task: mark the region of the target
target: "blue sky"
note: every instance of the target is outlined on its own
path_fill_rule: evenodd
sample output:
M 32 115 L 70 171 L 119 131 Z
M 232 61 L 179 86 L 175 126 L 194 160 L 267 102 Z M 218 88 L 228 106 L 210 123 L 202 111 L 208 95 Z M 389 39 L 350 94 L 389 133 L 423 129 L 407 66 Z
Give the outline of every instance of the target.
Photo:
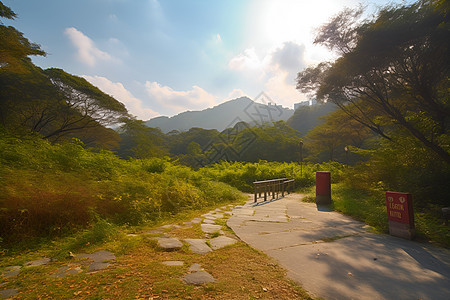
M 47 57 L 36 57 L 32 60 L 43 68 L 56 67 L 84 78 L 125 104 L 132 114 L 144 120 L 161 115 L 171 116 L 186 110 L 198 110 L 214 106 L 228 100 L 246 95 L 253 99 L 263 91 L 276 103 L 292 108 L 294 103 L 307 99 L 295 89 L 295 74 L 307 66 L 333 58 L 333 54 L 321 47 L 312 44 L 314 37 L 314 30 L 345 7 L 356 7 L 360 2 L 373 11 L 377 6 L 388 4 L 392 1 L 372 0 L 221 0 L 22 0 L 3 0 L 4 4 L 13 9 L 18 15 L 17 20 L 4 22 L 23 32 L 28 39 L 39 44 L 48 53 Z

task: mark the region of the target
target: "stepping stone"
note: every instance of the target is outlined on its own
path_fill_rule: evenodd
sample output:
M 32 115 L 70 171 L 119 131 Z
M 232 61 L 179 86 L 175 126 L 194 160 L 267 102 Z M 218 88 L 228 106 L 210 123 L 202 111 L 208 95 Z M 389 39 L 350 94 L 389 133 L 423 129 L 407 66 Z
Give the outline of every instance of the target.
M 218 231 L 221 230 L 222 226 L 221 225 L 207 224 L 201 224 L 201 228 L 203 232 L 208 233 L 213 233 Z
M 207 283 L 215 282 L 215 280 L 212 275 L 205 271 L 197 271 L 199 272 L 190 273 L 184 276 L 183 279 L 186 283 L 193 285 L 201 285 Z
M 136 237 L 139 235 L 135 234 L 127 234 L 128 237 Z
M 200 218 L 195 218 L 190 221 L 193 223 L 199 223 L 203 220 Z
M 8 277 L 13 277 L 17 276 L 20 272 L 21 266 L 9 266 L 4 269 L 4 271 L 3 276 Z
M 202 223 L 207 224 L 215 224 L 215 221 L 210 219 L 206 219 L 202 221 L 204 222 Z
M 224 215 L 223 213 L 219 213 L 212 215 L 217 219 L 221 219 L 225 216 Z
M 94 272 L 106 269 L 110 264 L 109 263 L 99 262 L 95 262 L 92 264 L 90 264 L 87 271 L 90 272 Z
M 80 267 L 70 266 L 64 266 L 60 268 L 59 268 L 56 273 L 53 274 L 49 277 L 58 278 L 62 278 L 69 275 L 74 275 L 78 274 L 82 272 L 82 270 Z
M 183 266 L 184 264 L 184 262 L 182 261 L 166 261 L 162 262 L 162 264 L 170 266 Z
M 180 248 L 183 246 L 182 242 L 175 238 L 158 238 L 158 245 L 159 247 L 169 251 L 171 250 L 175 250 Z
M 48 263 L 52 260 L 49 258 L 45 258 L 41 259 L 32 261 L 26 263 L 25 266 L 40 266 Z
M 231 245 L 237 242 L 237 240 L 229 237 L 224 236 L 220 236 L 210 240 L 211 248 L 214 250 L 216 250 L 226 246 Z
M 15 296 L 19 293 L 19 289 L 5 289 L 0 291 L 0 298 L 3 299 L 7 299 Z
M 180 227 L 184 229 L 192 228 L 193 224 L 193 222 L 184 222 L 184 225 Z
M 95 262 L 104 262 L 109 260 L 113 260 L 116 258 L 114 254 L 108 251 L 102 250 L 89 254 L 84 254 L 76 255 L 76 257 L 81 259 L 86 258 L 93 260 Z
M 191 251 L 197 254 L 205 254 L 210 252 L 213 250 L 205 243 L 207 242 L 203 239 L 187 239 L 183 240 L 190 244 L 190 247 Z
M 151 230 L 145 232 L 143 233 L 147 234 L 162 233 L 164 231 L 161 229 L 155 229 Z
M 204 271 L 204 270 L 201 266 L 200 264 L 196 263 L 194 264 L 190 267 L 188 271 L 191 272 L 195 272 Z
M 168 225 L 164 225 L 159 228 L 164 229 L 169 229 L 173 227 L 174 226 L 176 225 L 170 224 L 166 224 Z

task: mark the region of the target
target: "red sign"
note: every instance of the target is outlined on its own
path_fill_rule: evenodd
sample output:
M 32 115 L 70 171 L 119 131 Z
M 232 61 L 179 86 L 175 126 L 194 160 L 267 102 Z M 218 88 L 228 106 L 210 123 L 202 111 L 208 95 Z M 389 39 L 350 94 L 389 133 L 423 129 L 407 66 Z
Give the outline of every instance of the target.
M 317 171 L 316 174 L 316 195 L 323 195 L 330 196 L 331 194 L 331 176 L 330 172 L 325 172 Z
M 412 228 L 414 225 L 414 221 L 412 203 L 412 199 L 411 194 L 407 193 L 390 192 L 386 192 L 386 201 L 388 220 L 406 224 L 409 224 Z

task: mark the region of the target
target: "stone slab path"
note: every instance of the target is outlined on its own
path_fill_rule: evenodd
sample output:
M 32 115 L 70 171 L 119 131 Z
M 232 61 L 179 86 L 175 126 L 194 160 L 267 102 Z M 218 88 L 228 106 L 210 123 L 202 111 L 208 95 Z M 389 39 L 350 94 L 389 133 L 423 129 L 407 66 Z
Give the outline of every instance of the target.
M 155 229 L 140 233 L 131 233 L 127 235 L 130 239 L 139 237 L 140 235 L 153 234 L 161 251 L 179 251 L 185 245 L 189 246 L 190 250 L 196 254 L 204 255 L 237 242 L 237 237 L 230 233 L 226 237 L 221 225 L 215 224 L 218 219 L 222 225 L 226 219 L 223 219 L 231 215 L 232 204 L 209 212 L 201 217 L 192 219 L 190 222 L 185 222 L 181 225 L 173 224 L 167 224 Z M 88 254 L 75 254 L 69 253 L 71 261 L 61 266 L 56 267 L 48 276 L 55 278 L 62 278 L 68 276 L 75 276 L 84 272 L 88 274 L 101 271 L 106 269 L 115 262 L 116 257 L 114 253 L 103 250 Z M 186 275 L 179 279 L 184 281 L 189 284 L 196 285 L 215 282 L 217 280 L 213 276 L 204 270 L 200 264 L 194 263 L 189 269 Z M 0 271 L 0 276 L 13 279 L 19 275 L 25 268 L 38 268 L 43 265 L 49 264 L 56 261 L 50 258 L 43 258 L 25 263 L 23 266 L 9 266 Z M 178 229 L 187 229 L 191 228 L 199 222 L 204 238 L 198 239 L 182 239 L 173 234 L 171 230 Z M 7 299 L 19 295 L 20 297 L 20 289 L 16 288 L 6 288 L 7 282 L 3 282 L 0 288 L 0 299 Z M 161 262 L 169 268 L 182 266 L 186 263 L 182 261 L 173 260 Z
M 262 205 L 255 206 L 249 201 L 245 206 L 235 208 L 227 224 L 243 241 L 277 259 L 282 266 L 288 270 L 288 276 L 313 295 L 327 299 L 415 299 L 446 300 L 450 299 L 450 251 L 430 245 L 402 239 L 383 234 L 372 234 L 367 231 L 367 226 L 350 218 L 311 203 L 302 203 L 300 194 L 292 194 L 282 199 Z

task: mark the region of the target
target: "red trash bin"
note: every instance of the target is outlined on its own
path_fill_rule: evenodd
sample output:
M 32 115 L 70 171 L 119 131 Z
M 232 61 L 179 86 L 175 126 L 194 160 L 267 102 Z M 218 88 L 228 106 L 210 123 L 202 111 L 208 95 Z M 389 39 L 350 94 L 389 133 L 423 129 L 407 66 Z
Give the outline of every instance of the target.
M 330 172 L 326 172 L 318 171 L 320 172 L 316 172 L 316 204 L 331 204 L 331 176 Z

